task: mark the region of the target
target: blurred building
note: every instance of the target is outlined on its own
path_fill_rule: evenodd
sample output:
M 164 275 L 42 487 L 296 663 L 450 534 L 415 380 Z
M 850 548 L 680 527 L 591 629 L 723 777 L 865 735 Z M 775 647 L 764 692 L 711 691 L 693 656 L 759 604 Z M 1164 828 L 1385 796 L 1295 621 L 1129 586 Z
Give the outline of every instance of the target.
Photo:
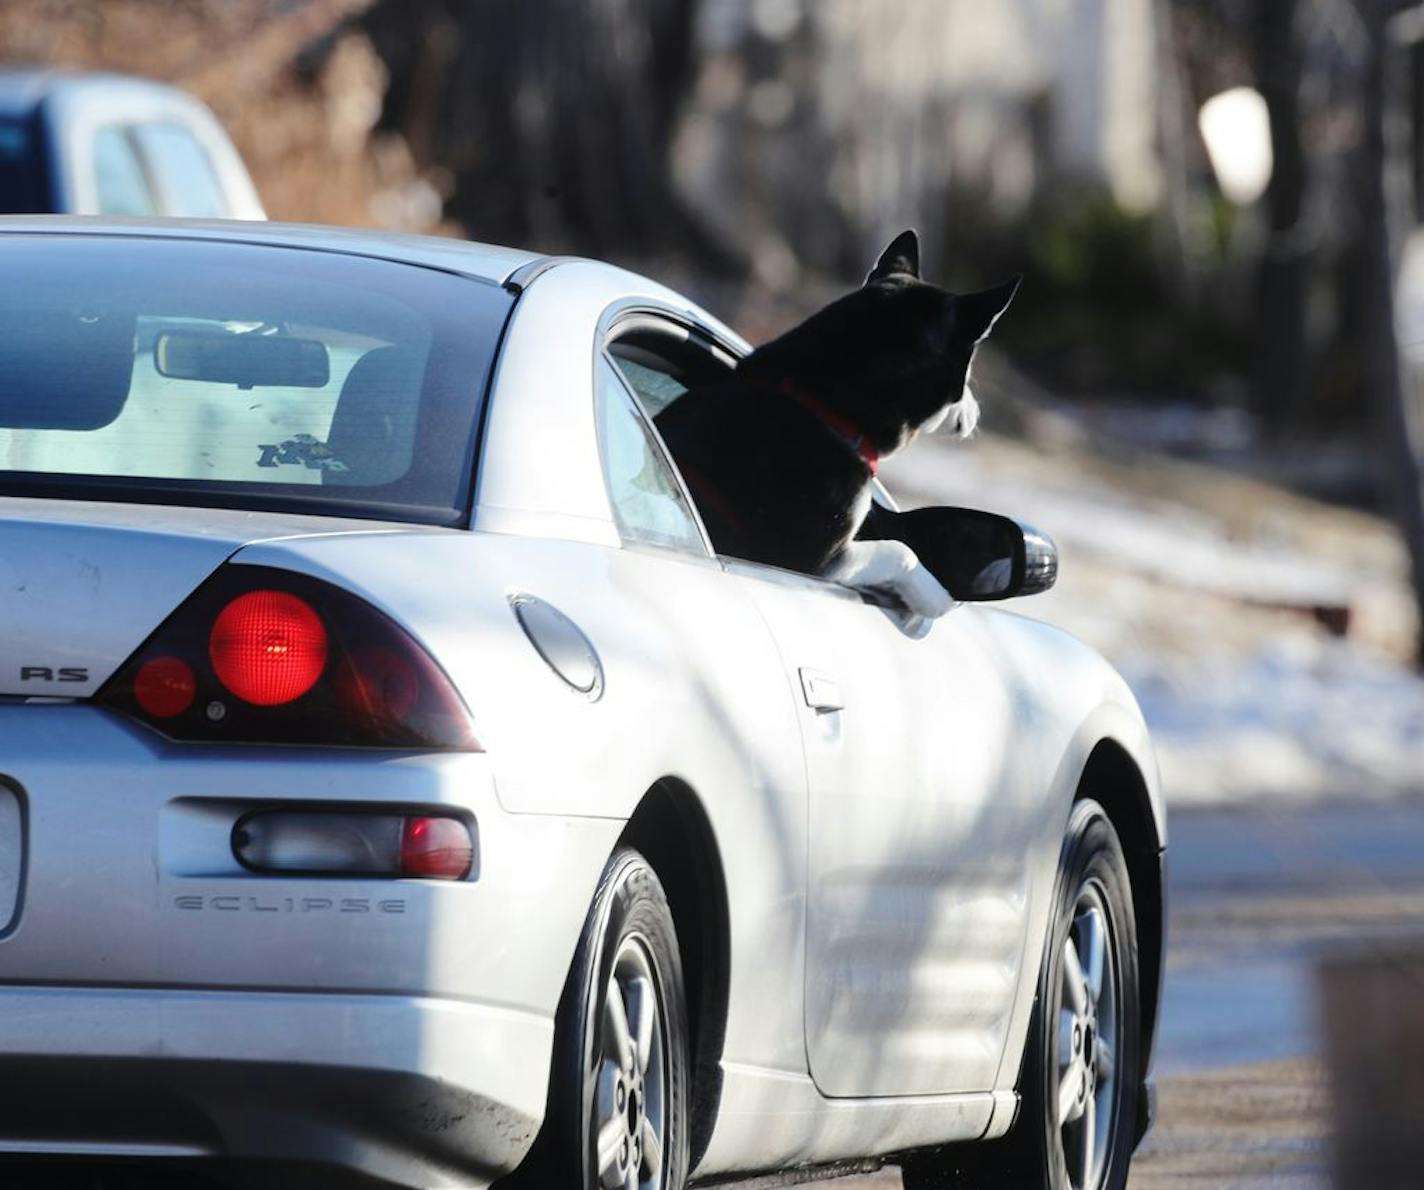
M 934 253 L 946 235 L 950 195 L 959 195 L 1012 215 L 1024 207 L 1040 187 L 1069 180 L 1100 184 L 1128 211 L 1152 207 L 1162 188 L 1157 142 L 1157 42 L 1153 0 L 881 0 L 874 4 L 841 0 L 702 0 L 696 27 L 698 76 L 676 146 L 677 176 L 687 200 L 726 237 L 752 249 L 758 267 L 774 285 L 795 259 L 841 271 L 913 216 Z

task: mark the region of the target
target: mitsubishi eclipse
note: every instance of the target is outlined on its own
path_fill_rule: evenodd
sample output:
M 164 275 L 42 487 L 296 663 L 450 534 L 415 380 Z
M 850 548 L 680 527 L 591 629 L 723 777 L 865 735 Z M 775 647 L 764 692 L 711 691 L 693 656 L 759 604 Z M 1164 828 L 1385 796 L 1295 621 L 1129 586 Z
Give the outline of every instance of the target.
M 911 1188 L 970 1185 L 1119 1190 L 1152 1110 L 1148 1074 L 1162 969 L 1164 812 L 1145 724 L 1125 684 L 1102 659 L 1061 631 L 992 606 L 1051 584 L 1057 560 L 1049 539 L 1008 518 L 960 508 L 933 513 L 943 548 L 921 556 L 960 602 L 919 639 L 874 594 L 717 554 L 651 419 L 748 350 L 738 337 L 680 295 L 612 266 L 450 241 L 277 225 L 0 219 L 0 1159 L 148 1162 L 249 1184 L 667 1189 L 757 1171 L 893 1160 Z

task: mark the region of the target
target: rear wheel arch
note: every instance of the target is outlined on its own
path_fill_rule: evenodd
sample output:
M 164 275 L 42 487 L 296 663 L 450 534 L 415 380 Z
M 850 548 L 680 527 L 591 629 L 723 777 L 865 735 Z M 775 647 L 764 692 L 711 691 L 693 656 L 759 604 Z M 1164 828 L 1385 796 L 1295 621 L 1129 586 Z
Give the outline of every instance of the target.
M 689 1002 L 687 1006 L 692 1052 L 691 1168 L 695 1169 L 709 1142 L 720 1099 L 722 1078 L 720 1065 L 727 1013 L 730 943 L 729 915 L 725 876 L 715 835 L 699 797 L 685 781 L 666 777 L 649 788 L 636 807 L 618 843 L 639 851 L 659 875 L 673 916 Z
M 1145 1078 L 1157 1022 L 1164 956 L 1165 932 L 1164 870 L 1161 856 L 1162 847 L 1150 801 L 1147 783 L 1137 764 L 1121 745 L 1108 738 L 1097 742 L 1085 764 L 1074 799 L 1092 798 L 1104 807 L 1122 844 L 1135 910 L 1140 971 L 1141 1021 L 1142 1034 L 1140 1052 Z M 1140 1118 L 1139 1127 L 1145 1127 L 1146 1118 Z

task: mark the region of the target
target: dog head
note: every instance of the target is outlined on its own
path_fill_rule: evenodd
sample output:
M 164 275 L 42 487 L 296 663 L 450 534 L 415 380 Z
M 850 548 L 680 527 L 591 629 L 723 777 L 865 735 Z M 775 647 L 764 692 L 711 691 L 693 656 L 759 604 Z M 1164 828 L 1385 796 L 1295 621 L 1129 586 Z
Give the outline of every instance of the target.
M 957 296 L 920 279 L 918 237 L 912 229 L 899 235 L 881 255 L 860 289 L 836 301 L 778 339 L 757 350 L 742 364 L 746 373 L 803 385 L 863 426 L 883 455 L 904 445 L 917 433 L 949 424 L 958 436 L 967 437 L 977 425 L 980 411 L 968 383 L 974 351 L 1009 305 L 1022 278 L 976 293 Z

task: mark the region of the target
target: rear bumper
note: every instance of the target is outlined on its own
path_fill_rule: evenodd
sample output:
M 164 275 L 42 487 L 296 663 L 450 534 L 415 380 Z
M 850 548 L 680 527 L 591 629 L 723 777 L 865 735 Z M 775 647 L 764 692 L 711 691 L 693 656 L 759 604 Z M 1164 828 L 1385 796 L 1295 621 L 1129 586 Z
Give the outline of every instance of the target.
M 20 839 L 0 838 L 0 864 L 19 862 L 20 884 L 13 921 L 0 942 L 0 1154 L 195 1157 L 302 1163 L 404 1186 L 478 1186 L 517 1163 L 535 1134 L 544 1110 L 556 1007 L 597 880 L 623 824 L 616 820 L 506 813 L 499 804 L 487 756 L 476 754 L 411 755 L 351 750 L 174 745 L 105 711 L 75 706 L 0 706 L 0 781 L 19 801 Z M 470 878 L 460 882 L 262 875 L 242 868 L 232 855 L 232 824 L 253 808 L 291 805 L 456 810 L 474 826 L 478 855 Z
M 0 1155 L 215 1159 L 303 1166 L 305 1184 L 319 1183 L 322 1166 L 334 1182 L 357 1173 L 377 1182 L 426 1187 L 479 1185 L 518 1164 L 536 1133 L 544 1107 L 553 1024 L 542 1016 L 480 1005 L 411 997 L 11 987 L 0 991 L 0 1058 L 7 1076 L 0 1084 Z

